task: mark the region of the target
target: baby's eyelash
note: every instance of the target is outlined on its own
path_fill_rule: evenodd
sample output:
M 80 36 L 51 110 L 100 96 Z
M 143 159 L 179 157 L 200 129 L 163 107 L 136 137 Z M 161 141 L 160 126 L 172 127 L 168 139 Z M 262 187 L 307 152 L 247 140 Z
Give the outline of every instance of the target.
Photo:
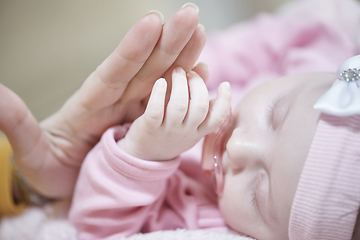
M 251 204 L 253 204 L 255 208 L 259 209 L 258 208 L 257 195 L 257 189 L 259 185 L 259 183 L 261 179 L 261 178 L 259 175 L 256 180 L 255 184 L 253 184 L 252 189 L 252 193 Z
M 280 95 L 276 97 L 271 101 L 271 102 L 268 107 L 267 116 L 267 120 L 269 124 L 269 127 L 270 125 L 273 129 L 275 128 L 274 123 L 274 111 L 275 107 L 279 102 L 281 99 L 281 95 Z
M 257 208 L 258 208 L 256 198 L 256 189 L 253 189 L 252 191 L 252 195 L 251 204 L 255 206 Z

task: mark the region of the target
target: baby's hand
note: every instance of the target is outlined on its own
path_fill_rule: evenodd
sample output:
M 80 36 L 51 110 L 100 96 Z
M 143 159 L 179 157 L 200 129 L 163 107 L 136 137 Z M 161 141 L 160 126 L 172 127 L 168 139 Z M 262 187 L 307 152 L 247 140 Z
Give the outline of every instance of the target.
M 125 137 L 118 141 L 118 145 L 126 152 L 138 158 L 149 160 L 170 160 L 194 146 L 203 137 L 219 128 L 226 118 L 230 110 L 231 98 L 231 93 L 230 84 L 226 82 L 222 83 L 218 88 L 218 97 L 209 103 L 208 91 L 203 79 L 193 71 L 186 74 L 182 68 L 177 68 L 173 71 L 172 78 L 172 89 L 169 102 L 165 108 L 165 103 L 167 84 L 164 79 L 159 79 L 154 85 L 144 114 L 134 121 Z

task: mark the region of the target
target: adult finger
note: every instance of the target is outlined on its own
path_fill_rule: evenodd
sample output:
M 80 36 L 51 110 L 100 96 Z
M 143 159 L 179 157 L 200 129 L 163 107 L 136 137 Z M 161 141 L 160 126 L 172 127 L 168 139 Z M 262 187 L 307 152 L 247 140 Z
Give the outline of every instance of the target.
M 194 65 L 198 58 L 205 44 L 206 40 L 206 35 L 204 31 L 204 27 L 203 26 L 199 24 L 188 43 L 181 52 L 176 60 L 170 68 L 168 69 L 164 75 L 164 78 L 168 80 L 168 89 L 171 89 L 171 83 L 170 79 L 171 79 L 172 70 L 176 68 L 177 67 L 181 67 L 187 72 L 189 72 L 194 66 Z M 206 79 L 209 77 L 205 75 Z M 204 72 L 200 72 L 201 74 Z M 169 97 L 168 95 L 167 98 Z
M 190 72 L 191 68 L 195 72 L 206 82 L 209 76 L 209 73 L 207 64 L 200 62 L 194 68 L 194 65 L 198 58 L 205 44 L 206 40 L 206 35 L 203 28 L 200 24 L 196 29 L 191 38 L 171 67 L 167 70 L 163 77 L 167 79 L 168 85 L 168 89 L 166 99 L 167 103 L 170 97 L 171 87 L 171 75 L 173 70 L 177 67 L 184 67 L 185 70 Z M 152 82 L 150 78 L 150 81 L 138 83 L 138 84 L 143 86 L 142 90 L 137 89 L 133 87 L 131 89 L 127 89 L 125 95 L 117 105 L 121 109 L 125 105 L 129 106 L 131 104 L 125 102 L 136 98 L 139 100 L 143 100 L 144 103 L 146 103 L 146 95 L 148 94 L 147 89 L 151 89 Z M 126 118 L 126 122 L 130 122 L 138 117 L 142 113 L 140 109 L 137 113 L 132 115 L 129 113 L 134 113 L 134 107 L 130 107 L 131 111 L 127 111 Z
M 188 43 L 181 52 L 173 64 L 166 72 L 163 76 L 167 79 L 171 79 L 171 74 L 173 69 L 179 66 L 183 68 L 186 72 L 188 72 L 194 68 L 194 65 L 198 58 L 205 44 L 206 40 L 206 34 L 204 30 L 204 28 L 200 23 L 195 30 L 191 38 Z
M 54 197 L 61 197 L 70 196 L 73 191 L 74 184 L 78 175 L 78 168 L 68 165 L 66 161 L 62 161 L 62 159 L 68 159 L 68 155 L 60 159 L 61 153 L 55 149 L 42 129 L 41 129 L 36 120 L 20 97 L 4 86 L 0 84 L 0 130 L 4 132 L 10 142 L 17 165 L 29 184 L 36 190 L 45 196 Z
M 206 63 L 200 62 L 191 70 L 197 73 L 203 80 L 206 83 L 209 77 L 209 73 L 208 66 Z
M 42 131 L 38 125 L 36 120 L 20 97 L 19 97 L 13 92 L 2 84 L 0 84 L 0 112 L 2 113 L 0 119 L 0 130 L 2 130 L 8 138 L 10 142 L 15 153 L 20 156 L 29 154 L 32 150 L 39 139 L 42 135 Z
M 130 83 L 127 90 L 122 97 L 122 101 L 127 101 L 135 99 L 140 99 L 147 96 L 149 94 L 151 87 L 157 79 L 163 76 L 178 58 L 184 48 L 189 42 L 194 33 L 197 28 L 199 19 L 197 6 L 193 4 L 188 4 L 173 14 L 163 27 L 162 35 L 152 53 L 142 68 Z M 173 67 L 170 71 L 170 76 L 172 71 Z
M 138 21 L 129 31 L 115 50 L 87 79 L 79 91 L 80 97 L 85 108 L 95 109 L 110 105 L 116 102 L 120 98 L 128 83 L 138 72 L 141 69 L 153 50 L 161 35 L 162 25 L 162 15 L 155 11 L 153 11 Z
M 143 103 L 140 105 L 138 104 L 136 105 L 128 103 L 127 105 L 128 107 L 128 111 L 126 111 L 126 116 L 127 117 L 123 118 L 123 122 L 131 122 L 143 113 L 144 110 L 143 110 L 139 109 L 139 106 L 143 106 L 143 109 L 145 108 L 147 102 L 147 98 L 145 96 L 141 102 Z M 205 83 L 207 82 L 209 75 L 208 65 L 202 62 L 200 62 L 191 70 L 197 73 Z M 168 102 L 170 95 L 170 89 L 172 89 L 168 87 L 166 102 Z M 119 108 L 118 112 L 122 112 L 121 111 L 120 109 L 124 107 L 124 103 L 120 104 L 119 102 L 118 106 Z M 168 85 L 172 82 L 170 81 L 169 80 Z

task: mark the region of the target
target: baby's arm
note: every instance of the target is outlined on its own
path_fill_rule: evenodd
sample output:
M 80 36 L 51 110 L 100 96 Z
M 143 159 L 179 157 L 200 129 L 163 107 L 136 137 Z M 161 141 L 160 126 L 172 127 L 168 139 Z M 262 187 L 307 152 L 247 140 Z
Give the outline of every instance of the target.
M 117 126 L 109 129 L 104 133 L 100 141 L 89 153 L 85 159 L 78 177 L 71 208 L 69 215 L 70 220 L 77 230 L 77 239 L 81 240 L 118 239 L 129 236 L 140 231 L 153 216 L 157 216 L 153 222 L 162 223 L 160 209 L 165 197 L 167 186 L 167 179 L 175 173 L 181 160 L 178 158 L 172 161 L 146 161 L 131 156 L 117 146 L 116 140 L 123 138 L 126 133 L 126 126 Z
M 173 71 L 172 78 L 172 89 L 169 102 L 166 107 L 166 91 L 167 87 L 165 79 L 159 79 L 155 84 L 152 91 L 145 113 L 134 121 L 125 137 L 118 141 L 118 145 L 126 152 L 135 157 L 146 160 L 170 160 L 194 146 L 201 138 L 217 129 L 223 122 L 230 111 L 231 97 L 231 92 L 229 83 L 225 82 L 219 85 L 217 98 L 210 103 L 207 88 L 203 80 L 196 73 L 192 71 L 187 74 L 182 68 L 177 68 Z
M 85 160 L 79 176 L 69 216 L 71 221 L 77 229 L 79 239 L 101 239 L 107 237 L 119 238 L 133 234 L 140 231 L 152 217 L 156 216 L 156 229 L 162 229 L 161 225 L 174 226 L 164 222 L 170 214 L 175 223 L 181 225 L 182 219 L 170 209 L 161 207 L 166 196 L 167 180 L 177 169 L 180 162 L 179 158 L 169 161 L 143 161 L 145 160 L 163 160 L 172 159 L 195 144 L 203 136 L 219 127 L 229 112 L 231 93 L 226 82 L 220 85 L 218 97 L 209 104 L 207 89 L 202 79 L 195 72 L 190 72 L 187 76 L 182 69 L 178 68 L 173 73 L 173 84 L 169 102 L 165 108 L 166 82 L 162 79 L 158 80 L 153 88 L 145 113 L 132 124 L 128 132 L 124 126 L 113 127 L 107 130 L 96 147 L 90 151 Z

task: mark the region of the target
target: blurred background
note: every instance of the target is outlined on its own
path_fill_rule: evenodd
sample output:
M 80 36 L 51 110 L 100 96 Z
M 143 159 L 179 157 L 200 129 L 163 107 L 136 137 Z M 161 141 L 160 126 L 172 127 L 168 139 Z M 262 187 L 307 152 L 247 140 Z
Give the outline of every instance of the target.
M 62 0 L 0 0 L 0 82 L 14 91 L 24 100 L 37 119 L 41 120 L 61 107 L 64 102 L 82 83 L 91 72 L 113 51 L 125 34 L 135 22 L 150 11 L 155 9 L 162 12 L 166 20 L 179 8 L 188 1 L 183 0 Z M 200 8 L 200 21 L 204 26 L 208 35 L 217 30 L 221 30 L 232 24 L 249 18 L 260 12 L 272 12 L 281 4 L 291 0 L 193 0 Z

